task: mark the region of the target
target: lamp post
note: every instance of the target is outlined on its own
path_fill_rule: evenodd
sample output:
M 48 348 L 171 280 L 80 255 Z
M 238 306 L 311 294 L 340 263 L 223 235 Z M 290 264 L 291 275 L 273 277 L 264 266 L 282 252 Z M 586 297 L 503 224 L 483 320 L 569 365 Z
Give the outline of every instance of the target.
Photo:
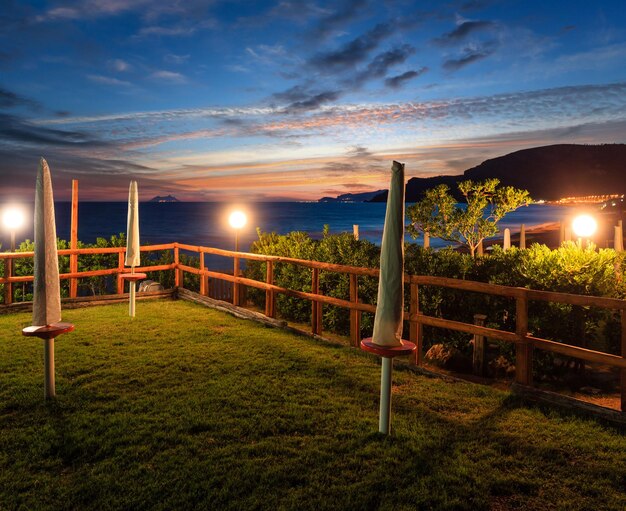
M 11 252 L 15 252 L 15 237 L 16 231 L 22 227 L 25 221 L 25 215 L 23 209 L 17 206 L 11 206 L 6 208 L 3 212 L 2 218 L 3 224 L 10 232 L 11 248 Z
M 572 229 L 574 233 L 578 238 L 578 244 L 582 249 L 582 238 L 587 238 L 587 244 L 589 244 L 589 239 L 596 231 L 598 226 L 596 220 L 590 215 L 586 214 L 582 214 L 574 218 L 572 225 Z
M 239 252 L 239 230 L 244 227 L 247 222 L 247 217 L 245 213 L 239 210 L 236 210 L 231 213 L 229 217 L 229 224 L 235 231 L 235 252 Z M 238 306 L 240 305 L 240 288 L 238 282 L 233 282 L 233 305 Z M 239 275 L 239 259 L 238 255 L 234 255 L 234 261 L 233 276 L 237 278 Z
M 2 222 L 5 227 L 10 233 L 10 251 L 14 253 L 16 246 L 15 237 L 16 239 L 16 231 L 24 225 L 25 219 L 25 214 L 23 208 L 16 206 L 10 206 L 5 208 L 2 215 Z M 13 288 L 11 283 L 7 283 L 5 286 L 5 304 L 11 303 L 13 296 Z M 5 262 L 5 278 L 10 278 L 13 273 L 13 259 L 7 259 Z
M 239 237 L 238 237 L 240 229 L 246 225 L 247 221 L 247 217 L 245 213 L 238 210 L 231 213 L 229 217 L 229 223 L 231 227 L 235 230 L 235 251 L 238 252 L 239 250 Z

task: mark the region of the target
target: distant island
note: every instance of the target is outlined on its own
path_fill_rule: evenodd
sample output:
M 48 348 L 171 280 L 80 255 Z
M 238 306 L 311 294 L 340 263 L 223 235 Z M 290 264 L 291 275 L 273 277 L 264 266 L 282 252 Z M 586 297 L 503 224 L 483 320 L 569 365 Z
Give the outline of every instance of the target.
M 161 203 L 168 202 L 180 202 L 179 200 L 172 195 L 168 195 L 166 196 L 156 196 L 152 198 L 149 202 L 153 203 L 156 202 Z
M 482 180 L 489 178 L 498 178 L 502 184 L 528 190 L 535 200 L 557 201 L 565 197 L 582 197 L 596 195 L 626 194 L 626 144 L 581 145 L 573 144 L 559 144 L 521 150 L 502 156 L 487 160 L 459 175 L 447 175 L 424 178 L 410 178 L 406 186 L 406 202 L 414 202 L 421 199 L 425 191 L 440 184 L 447 184 L 453 192 L 458 193 L 456 187 L 457 182 L 469 179 Z M 388 191 L 384 190 L 370 199 L 363 200 L 369 202 L 386 202 Z M 329 202 L 327 197 L 319 200 Z
M 382 193 L 386 193 L 386 190 L 378 190 L 373 192 L 353 193 L 347 193 L 340 195 L 335 198 L 331 197 L 326 197 L 320 198 L 318 202 L 367 202 L 374 198 Z

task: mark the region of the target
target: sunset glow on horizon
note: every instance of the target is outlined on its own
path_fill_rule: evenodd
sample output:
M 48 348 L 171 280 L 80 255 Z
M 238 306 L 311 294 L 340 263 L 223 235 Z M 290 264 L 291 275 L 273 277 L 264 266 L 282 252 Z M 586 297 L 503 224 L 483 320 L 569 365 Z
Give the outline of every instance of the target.
M 56 199 L 69 200 L 71 178 L 81 182 L 81 200 L 124 200 L 130 179 L 138 179 L 143 199 L 169 194 L 188 201 L 314 200 L 326 196 L 386 189 L 391 160 L 406 162 L 406 178 L 461 173 L 487 159 L 525 148 L 558 143 L 625 143 L 626 134 L 626 5 L 619 0 L 588 3 L 496 1 L 421 2 L 404 0 L 285 1 L 191 1 L 170 3 L 147 0 L 104 1 L 9 2 L 1 20 L 0 83 L 0 202 L 32 199 L 37 160 L 44 155 L 53 171 Z

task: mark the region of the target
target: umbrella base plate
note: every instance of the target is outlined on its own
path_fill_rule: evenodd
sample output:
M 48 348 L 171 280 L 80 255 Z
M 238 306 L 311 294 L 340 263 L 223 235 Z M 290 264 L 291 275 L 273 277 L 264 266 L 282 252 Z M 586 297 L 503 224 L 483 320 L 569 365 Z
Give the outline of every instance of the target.
M 140 280 L 143 280 L 147 278 L 147 275 L 144 273 L 124 273 L 119 275 L 120 278 L 132 282 L 136 282 Z
M 22 331 L 22 335 L 29 337 L 37 337 L 43 339 L 54 339 L 58 336 L 64 333 L 70 332 L 74 330 L 74 325 L 70 323 L 61 322 L 57 323 L 54 323 L 50 325 L 40 326 L 33 326 L 25 327 Z
M 382 357 L 391 358 L 399 356 L 406 356 L 412 354 L 416 349 L 416 344 L 406 340 L 401 340 L 401 346 L 382 346 L 374 343 L 371 338 L 366 338 L 361 341 L 360 346 L 362 350 L 370 352 Z

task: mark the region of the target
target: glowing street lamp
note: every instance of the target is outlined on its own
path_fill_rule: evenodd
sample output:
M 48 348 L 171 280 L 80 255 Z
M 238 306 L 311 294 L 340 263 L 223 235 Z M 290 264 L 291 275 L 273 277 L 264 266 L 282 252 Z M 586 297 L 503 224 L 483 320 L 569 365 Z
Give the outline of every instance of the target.
M 247 217 L 245 213 L 239 210 L 238 210 L 231 213 L 229 217 L 229 223 L 231 227 L 235 230 L 235 251 L 238 252 L 239 250 L 239 242 L 238 238 L 239 230 L 245 226 L 247 222 Z
M 10 231 L 11 243 L 11 252 L 15 251 L 15 233 L 25 224 L 25 214 L 23 208 L 16 206 L 10 206 L 5 208 L 2 215 L 2 222 L 6 229 Z
M 573 221 L 572 225 L 572 229 L 574 233 L 579 239 L 586 238 L 588 241 L 596 231 L 598 226 L 596 220 L 592 216 L 587 214 L 583 214 L 576 217 Z

